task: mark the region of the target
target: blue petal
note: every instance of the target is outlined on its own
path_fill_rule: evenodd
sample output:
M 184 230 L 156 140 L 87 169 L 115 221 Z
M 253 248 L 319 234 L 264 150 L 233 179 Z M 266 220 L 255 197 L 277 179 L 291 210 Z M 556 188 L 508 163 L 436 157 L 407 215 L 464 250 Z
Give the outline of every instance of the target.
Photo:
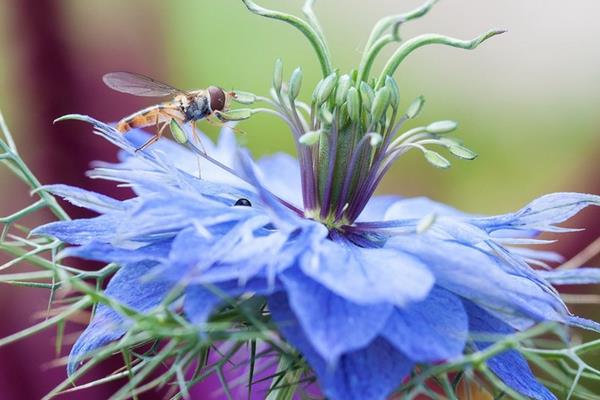
M 301 178 L 298 161 L 293 157 L 284 153 L 278 153 L 273 155 L 261 158 L 257 163 L 266 186 L 270 191 L 279 197 L 296 206 L 302 206 Z
M 259 177 L 259 172 L 254 164 L 247 151 L 240 151 L 238 160 L 240 169 L 245 179 L 257 189 L 261 200 L 278 228 L 288 230 L 293 230 L 302 225 L 302 219 L 291 210 L 282 204 L 280 200 L 272 193 L 267 188 L 261 181 Z
M 336 242 L 327 239 L 302 258 L 301 265 L 303 272 L 338 295 L 358 304 L 373 304 L 388 302 L 401 307 L 411 302 L 423 300 L 428 294 L 434 283 L 434 278 L 426 266 L 415 257 L 402 252 L 389 249 L 370 249 L 360 248 L 344 239 L 340 239 Z
M 105 291 L 106 295 L 123 304 L 139 312 L 146 312 L 159 305 L 171 289 L 173 285 L 152 281 L 146 281 L 142 278 L 157 264 L 153 262 L 140 262 L 123 266 L 111 279 Z M 129 323 L 123 316 L 105 305 L 99 305 L 91 322 L 77 340 L 70 352 L 67 369 L 70 376 L 76 369 L 85 356 L 104 345 L 121 337 L 127 330 Z
M 399 387 L 402 381 L 412 369 L 413 363 L 398 351 L 388 342 L 384 339 L 378 338 L 362 349 L 342 355 L 335 367 L 328 366 L 311 344 L 305 332 L 296 318 L 287 301 L 285 295 L 279 293 L 269 297 L 269 307 L 273 317 L 283 335 L 306 359 L 317 375 L 323 393 L 331 400 L 359 399 L 364 400 L 384 400 L 395 388 Z
M 422 235 L 400 236 L 390 239 L 386 245 L 412 255 L 425 263 L 435 276 L 436 284 L 447 289 L 484 307 L 496 315 L 503 315 L 508 318 L 517 314 L 538 321 L 546 320 L 563 321 L 567 313 L 561 301 L 555 294 L 549 293 L 528 278 L 507 273 L 495 258 L 477 248 L 454 242 L 441 240 L 424 234 Z
M 125 203 L 101 194 L 89 191 L 76 187 L 60 184 L 55 185 L 48 185 L 41 187 L 45 190 L 53 194 L 61 197 L 76 206 L 86 208 L 102 214 L 114 211 L 125 210 Z
M 555 193 L 543 196 L 533 201 L 517 212 L 492 217 L 471 219 L 472 223 L 486 229 L 488 231 L 493 231 L 501 229 L 536 229 L 542 231 L 562 231 L 563 229 L 554 226 L 565 221 L 587 206 L 593 205 L 600 206 L 600 196 L 588 194 L 574 193 Z
M 392 205 L 396 204 L 400 201 L 402 201 L 400 197 L 391 195 L 385 195 L 381 196 L 376 196 L 371 198 L 357 219 L 357 221 L 380 221 L 384 220 L 386 213 Z
M 38 235 L 46 235 L 55 237 L 66 243 L 82 245 L 95 240 L 98 241 L 109 242 L 114 238 L 116 229 L 123 220 L 123 215 L 112 214 L 108 214 L 97 217 L 88 219 L 80 219 L 69 221 L 60 221 L 47 224 L 34 229 L 31 234 Z
M 189 321 L 197 325 L 203 325 L 218 305 L 227 303 L 227 301 L 239 296 L 244 293 L 250 293 L 260 295 L 270 294 L 274 291 L 279 290 L 279 285 L 272 286 L 268 284 L 266 279 L 254 279 L 242 285 L 236 280 L 210 285 L 191 285 L 186 288 L 184 302 L 184 312 Z
M 538 274 L 551 283 L 555 285 L 567 285 L 600 284 L 600 268 L 580 268 L 576 269 L 558 269 L 546 271 L 537 271 Z
M 390 304 L 357 305 L 335 294 L 299 271 L 290 271 L 280 276 L 286 289 L 290 305 L 305 332 L 310 332 L 308 338 L 315 349 L 324 360 L 330 365 L 334 365 L 342 354 L 362 348 L 372 341 L 379 333 L 385 324 L 393 308 Z
M 468 318 L 461 301 L 458 297 L 443 289 L 434 287 L 426 299 L 421 302 L 411 304 L 405 308 L 396 308 L 390 317 L 383 331 L 382 335 L 400 351 L 414 361 L 419 363 L 428 362 L 436 362 L 450 359 L 462 355 L 468 335 Z
M 515 350 L 508 350 L 493 357 L 487 361 L 488 367 L 507 385 L 521 394 L 537 400 L 555 400 L 556 398 L 551 392 L 537 381 L 527 363 L 525 359 Z M 469 316 L 469 327 L 473 335 L 510 335 L 515 331 L 504 323 L 470 302 L 465 300 L 465 308 Z M 479 341 L 475 343 L 479 349 L 485 349 L 494 343 Z
M 59 258 L 72 257 L 78 257 L 84 259 L 108 262 L 113 262 L 123 264 L 141 261 L 166 261 L 172 244 L 172 240 L 164 240 L 144 246 L 132 249 L 126 249 L 115 247 L 110 244 L 93 241 L 85 245 L 74 247 L 68 247 L 59 253 Z
M 436 214 L 436 216 L 445 216 L 464 217 L 469 215 L 443 203 L 437 202 L 425 197 L 417 197 L 415 198 L 411 198 L 401 199 L 389 207 L 385 215 L 385 220 L 389 220 L 420 219 L 431 214 Z

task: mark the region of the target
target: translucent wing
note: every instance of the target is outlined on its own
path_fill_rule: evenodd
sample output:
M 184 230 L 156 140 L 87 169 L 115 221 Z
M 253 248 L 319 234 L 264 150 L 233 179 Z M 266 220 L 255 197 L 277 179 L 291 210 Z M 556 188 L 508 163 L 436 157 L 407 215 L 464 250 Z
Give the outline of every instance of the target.
M 186 92 L 154 79 L 140 74 L 128 72 L 114 72 L 103 75 L 103 82 L 110 88 L 117 91 L 138 96 L 155 97 L 160 97 L 178 94 L 186 94 Z

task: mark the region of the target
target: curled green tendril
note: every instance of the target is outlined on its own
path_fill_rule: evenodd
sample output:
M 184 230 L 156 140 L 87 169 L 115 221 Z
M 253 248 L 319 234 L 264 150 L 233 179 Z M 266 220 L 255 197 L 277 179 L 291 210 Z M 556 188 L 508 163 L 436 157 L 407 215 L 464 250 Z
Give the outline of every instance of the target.
M 361 59 L 356 82 L 367 81 L 373 62 L 383 47 L 393 42 L 397 42 L 401 41 L 399 34 L 399 28 L 405 22 L 422 17 L 429 12 L 432 7 L 439 0 L 429 0 L 418 8 L 407 13 L 391 16 L 384 17 L 376 23 L 367 42 L 363 56 Z M 389 29 L 393 29 L 391 33 L 385 34 Z
M 315 27 L 303 20 L 295 16 L 285 13 L 264 8 L 258 5 L 253 0 L 242 0 L 248 9 L 255 14 L 285 22 L 295 27 L 307 38 L 317 54 L 320 64 L 323 76 L 327 76 L 333 72 L 328 50 L 326 45 L 318 28 L 311 6 L 314 1 L 308 1 L 304 8 L 304 12 L 308 14 L 310 20 Z
M 402 61 L 412 52 L 418 48 L 426 45 L 435 44 L 440 44 L 458 48 L 473 50 L 486 40 L 492 37 L 507 32 L 504 30 L 492 30 L 471 40 L 462 40 L 438 34 L 427 34 L 421 35 L 409 40 L 399 47 L 384 66 L 377 83 L 376 88 L 382 87 L 385 83 L 386 76 L 392 76 Z

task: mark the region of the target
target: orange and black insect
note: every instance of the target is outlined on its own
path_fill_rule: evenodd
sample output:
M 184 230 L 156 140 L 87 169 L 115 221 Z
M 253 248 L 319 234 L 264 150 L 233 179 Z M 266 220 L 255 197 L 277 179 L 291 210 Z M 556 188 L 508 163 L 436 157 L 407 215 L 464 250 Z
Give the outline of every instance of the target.
M 185 91 L 143 75 L 129 72 L 113 72 L 103 76 L 104 83 L 113 90 L 138 96 L 153 97 L 162 97 L 173 96 L 171 100 L 145 108 L 121 119 L 117 124 L 116 129 L 120 132 L 125 133 L 131 129 L 156 126 L 157 130 L 155 135 L 137 150 L 141 150 L 156 142 L 161 137 L 165 127 L 174 122 L 180 127 L 187 123 L 191 123 L 193 136 L 198 139 L 195 129 L 195 122 L 204 119 L 212 123 L 211 117 L 215 116 L 221 122 L 225 122 L 222 115 L 229 110 L 231 99 L 236 97 L 235 92 L 227 92 L 216 86 L 210 86 L 204 89 Z

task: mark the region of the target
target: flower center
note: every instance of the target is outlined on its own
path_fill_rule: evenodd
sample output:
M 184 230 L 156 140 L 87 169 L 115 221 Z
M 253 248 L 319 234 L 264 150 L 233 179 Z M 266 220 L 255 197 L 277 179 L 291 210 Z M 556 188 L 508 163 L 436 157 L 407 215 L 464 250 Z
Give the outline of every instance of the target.
M 422 98 L 417 99 L 405 114 L 399 112 L 399 89 L 394 79 L 388 76 L 383 81 L 370 83 L 358 80 L 357 73 L 340 75 L 333 73 L 321 80 L 315 88 L 310 106 L 297 99 L 302 77 L 300 69 L 294 71 L 287 86 L 281 84 L 281 63 L 277 61 L 274 82 L 274 102 L 281 116 L 290 126 L 296 141 L 302 181 L 302 188 L 305 217 L 320 221 L 331 229 L 352 224 L 364 208 L 392 162 L 413 146 L 420 146 L 414 141 L 427 137 L 434 138 L 431 133 L 419 130 L 397 137 L 397 133 L 405 121 L 417 115 L 423 103 Z

